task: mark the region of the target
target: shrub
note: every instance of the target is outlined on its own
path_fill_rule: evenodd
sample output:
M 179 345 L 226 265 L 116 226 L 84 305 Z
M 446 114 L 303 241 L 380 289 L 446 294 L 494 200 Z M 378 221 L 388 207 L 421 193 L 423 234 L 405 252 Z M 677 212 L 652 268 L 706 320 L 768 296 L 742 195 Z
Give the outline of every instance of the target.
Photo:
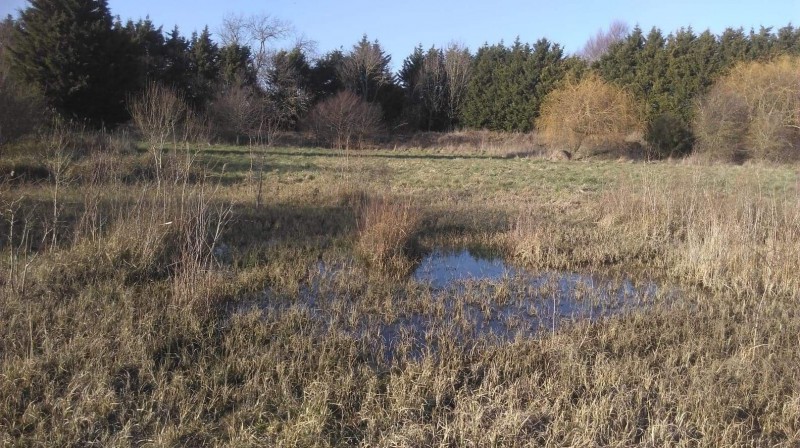
M 693 146 L 693 136 L 690 129 L 684 121 L 675 115 L 669 113 L 665 113 L 657 116 L 648 123 L 645 135 L 648 145 L 648 158 L 658 158 L 682 156 L 689 154 Z
M 381 125 L 381 111 L 380 106 L 369 103 L 350 91 L 342 91 L 333 97 L 318 104 L 310 113 L 307 121 L 309 129 L 317 136 L 318 143 L 339 149 L 348 149 L 353 145 L 361 147 L 379 132 Z
M 250 139 L 256 136 L 263 112 L 262 100 L 258 96 L 253 88 L 239 86 L 231 86 L 223 91 L 212 103 L 209 110 L 214 125 L 216 136 L 225 141 L 234 141 L 238 144 L 241 138 Z
M 147 142 L 155 163 L 157 183 L 159 187 L 166 168 L 163 158 L 167 144 L 171 142 L 176 149 L 179 143 L 209 141 L 209 132 L 207 120 L 190 109 L 184 98 L 173 88 L 164 86 L 157 83 L 150 83 L 143 93 L 129 100 L 130 112 L 134 123 Z
M 537 126 L 544 143 L 556 147 L 567 148 L 575 153 L 582 147 L 593 147 L 623 145 L 626 136 L 642 129 L 639 110 L 631 95 L 621 88 L 606 82 L 595 75 L 589 75 L 578 81 L 571 81 L 553 91 L 545 98 Z
M 693 126 L 697 141 L 697 152 L 711 158 L 725 160 L 738 160 L 752 158 L 776 161 L 787 160 L 797 160 L 800 156 L 800 59 L 785 57 L 768 63 L 758 62 L 739 64 L 726 76 L 719 80 L 697 105 Z
M 42 122 L 42 118 L 45 114 L 45 107 L 42 98 L 31 89 L 13 81 L 8 77 L 0 74 L 0 146 L 18 139 L 33 132 Z
M 141 133 L 153 151 L 163 151 L 168 142 L 177 138 L 179 127 L 187 114 L 188 106 L 183 97 L 173 88 L 164 86 L 157 83 L 150 83 L 142 93 L 129 101 L 130 114 L 136 127 Z

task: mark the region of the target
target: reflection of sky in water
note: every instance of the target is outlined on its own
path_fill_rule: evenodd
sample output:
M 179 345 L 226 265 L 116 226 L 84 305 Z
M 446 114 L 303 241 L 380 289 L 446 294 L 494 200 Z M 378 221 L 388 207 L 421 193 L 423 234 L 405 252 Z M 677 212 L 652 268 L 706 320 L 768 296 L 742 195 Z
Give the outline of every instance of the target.
M 517 271 L 507 266 L 501 259 L 490 259 L 476 258 L 469 251 L 465 251 L 450 253 L 435 252 L 423 259 L 414 274 L 414 279 L 420 282 L 428 283 L 435 288 L 443 288 L 453 283 L 469 280 L 487 280 L 492 281 L 515 275 Z
M 576 288 L 585 287 L 600 293 L 609 293 L 613 282 L 599 279 L 593 276 L 574 273 L 554 272 L 548 272 L 535 275 L 529 272 L 509 266 L 502 259 L 496 258 L 491 259 L 476 257 L 467 250 L 456 252 L 444 252 L 436 251 L 424 258 L 414 273 L 414 280 L 428 284 L 435 289 L 442 289 L 468 281 L 497 281 L 507 278 L 523 278 L 530 286 L 538 287 L 555 280 L 562 295 L 567 295 Z M 657 289 L 655 283 L 647 282 L 637 288 L 631 281 L 626 279 L 613 288 L 616 295 L 621 298 L 637 295 L 654 296 Z
M 436 317 L 421 313 L 403 314 L 390 324 L 361 316 L 351 329 L 356 336 L 377 331 L 383 343 L 387 359 L 391 359 L 404 335 L 409 338 L 418 356 L 425 347 L 432 348 L 426 336 L 433 327 L 467 321 L 469 328 L 459 328 L 453 336 L 459 339 L 468 339 L 490 335 L 506 341 L 514 339 L 517 335 L 532 336 L 541 331 L 553 331 L 567 321 L 592 320 L 618 314 L 634 308 L 648 307 L 657 296 L 658 286 L 651 281 L 634 283 L 628 279 L 614 280 L 607 278 L 570 272 L 532 272 L 507 265 L 502 259 L 479 258 L 465 250 L 457 252 L 436 251 L 422 259 L 411 280 L 430 286 L 433 300 L 441 302 L 445 314 Z M 318 274 L 307 284 L 300 287 L 300 295 L 282 306 L 293 304 L 308 309 L 321 322 L 328 320 L 327 314 L 341 286 L 337 280 L 345 271 L 352 268 L 351 264 L 329 264 L 321 262 L 317 264 Z M 510 297 L 505 301 L 497 302 L 491 299 L 501 284 Z M 359 291 L 346 292 L 347 301 L 358 300 Z M 486 298 L 465 300 L 465 295 L 476 293 Z M 268 308 L 281 308 L 280 304 L 268 300 Z M 470 282 L 482 282 L 476 290 L 469 286 Z

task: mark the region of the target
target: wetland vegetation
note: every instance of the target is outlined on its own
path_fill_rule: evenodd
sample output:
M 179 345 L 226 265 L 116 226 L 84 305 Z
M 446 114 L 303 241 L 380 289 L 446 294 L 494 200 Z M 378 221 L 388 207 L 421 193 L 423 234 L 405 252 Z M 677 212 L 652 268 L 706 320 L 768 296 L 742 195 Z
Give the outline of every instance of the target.
M 287 22 L 268 14 L 226 15 L 217 28 L 193 32 L 113 16 L 107 0 L 33 0 L 0 22 L 0 446 L 372 447 L 563 446 L 800 447 L 800 27 L 725 28 L 720 34 L 685 27 L 667 33 L 614 23 L 575 54 L 547 38 L 526 42 L 418 47 L 402 60 L 365 35 L 353 45 L 322 53 Z
M 800 206 L 796 168 L 785 165 L 712 165 L 696 162 L 555 161 L 475 151 L 393 150 L 352 151 L 347 158 L 325 149 L 270 148 L 264 154 L 263 200 L 257 206 L 258 182 L 247 147 L 201 146 L 165 153 L 162 183 L 157 184 L 151 159 L 128 148 L 117 153 L 89 152 L 54 165 L 52 156 L 10 151 L 0 194 L 4 234 L 0 304 L 0 441 L 12 445 L 442 446 L 501 445 L 791 446 L 800 436 L 800 313 L 797 306 L 800 260 Z M 479 268 L 451 279 L 424 273 L 453 264 L 446 254 Z M 61 168 L 61 183 L 34 174 Z

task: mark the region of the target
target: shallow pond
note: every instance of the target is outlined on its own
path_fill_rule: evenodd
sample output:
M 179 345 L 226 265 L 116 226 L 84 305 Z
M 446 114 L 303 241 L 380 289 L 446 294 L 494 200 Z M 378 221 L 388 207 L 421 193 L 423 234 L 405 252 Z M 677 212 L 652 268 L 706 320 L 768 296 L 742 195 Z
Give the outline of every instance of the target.
M 506 340 L 515 338 L 518 334 L 530 335 L 543 330 L 555 331 L 557 327 L 567 322 L 586 319 L 592 320 L 651 305 L 660 291 L 653 281 L 635 282 L 626 278 L 608 278 L 571 272 L 532 272 L 511 266 L 499 258 L 482 258 L 465 250 L 454 252 L 435 251 L 424 258 L 413 274 L 413 280 L 427 285 L 434 290 L 434 294 L 450 308 L 458 307 L 456 300 L 460 297 L 465 301 L 465 311 L 474 324 L 474 333 L 488 333 Z M 480 301 L 481 296 L 489 300 Z
M 489 338 L 498 341 L 508 341 L 518 337 L 533 337 L 544 331 L 550 332 L 567 323 L 585 320 L 591 321 L 650 306 L 665 295 L 652 281 L 636 282 L 626 278 L 613 278 L 569 272 L 532 272 L 511 266 L 498 258 L 482 258 L 464 250 L 454 252 L 436 251 L 423 258 L 406 285 L 394 293 L 384 293 L 379 300 L 369 294 L 370 283 L 360 278 L 364 273 L 356 263 L 328 264 L 320 263 L 295 298 L 269 298 L 269 290 L 262 306 L 277 312 L 288 307 L 294 307 L 313 317 L 324 329 L 334 327 L 360 337 L 368 334 L 376 336 L 385 357 L 392 359 L 400 346 L 404 351 L 418 354 L 437 345 L 436 338 L 444 334 L 465 341 Z
M 652 299 L 659 290 L 653 281 L 635 282 L 627 278 L 615 279 L 571 272 L 543 272 L 535 273 L 508 265 L 502 258 L 487 258 L 476 256 L 466 250 L 454 252 L 434 251 L 422 260 L 412 276 L 415 281 L 426 284 L 435 290 L 462 290 L 470 284 L 486 282 L 493 283 L 508 283 L 515 286 L 514 293 L 528 293 L 523 297 L 516 297 L 524 302 L 541 301 L 537 294 L 544 295 L 556 300 L 560 306 L 561 312 L 571 312 L 588 311 L 587 305 L 602 305 L 613 306 L 630 305 L 637 306 Z

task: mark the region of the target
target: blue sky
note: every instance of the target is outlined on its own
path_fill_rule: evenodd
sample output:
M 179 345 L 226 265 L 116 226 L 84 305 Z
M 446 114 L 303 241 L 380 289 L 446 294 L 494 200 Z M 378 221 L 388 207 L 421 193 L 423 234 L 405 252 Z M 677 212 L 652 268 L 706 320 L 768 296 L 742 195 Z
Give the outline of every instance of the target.
M 646 32 L 655 25 L 667 33 L 683 26 L 692 26 L 697 32 L 708 28 L 717 33 L 729 26 L 746 28 L 765 26 L 781 27 L 789 23 L 800 26 L 800 0 L 710 0 L 674 0 L 670 1 L 628 0 L 609 2 L 582 0 L 545 1 L 541 0 L 443 1 L 405 0 L 397 2 L 358 0 L 323 1 L 315 0 L 194 0 L 108 0 L 113 15 L 136 19 L 149 15 L 154 22 L 170 30 L 176 23 L 186 36 L 207 24 L 214 33 L 226 13 L 246 14 L 265 13 L 290 22 L 299 33 L 316 42 L 319 53 L 342 47 L 349 49 L 365 32 L 371 40 L 377 38 L 393 58 L 393 64 L 396 69 L 417 44 L 442 46 L 451 41 L 463 42 L 473 50 L 484 43 L 511 42 L 518 36 L 525 42 L 532 42 L 543 37 L 562 44 L 568 53 L 579 51 L 588 38 L 615 20 L 625 21 L 632 26 L 638 23 Z M 0 14 L 4 16 L 26 5 L 25 0 L 0 0 Z

